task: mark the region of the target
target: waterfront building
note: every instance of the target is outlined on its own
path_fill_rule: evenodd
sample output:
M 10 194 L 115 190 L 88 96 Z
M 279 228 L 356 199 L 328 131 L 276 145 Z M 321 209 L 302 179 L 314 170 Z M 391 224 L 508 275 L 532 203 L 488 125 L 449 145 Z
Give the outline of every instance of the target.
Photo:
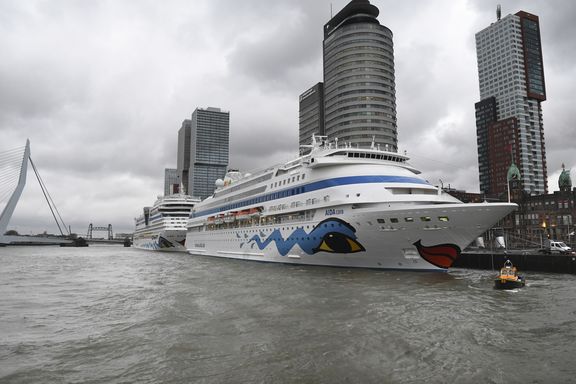
M 475 104 L 479 168 L 480 190 L 486 195 L 494 196 L 506 191 L 506 171 L 512 160 L 517 164 L 522 176 L 521 188 L 530 195 L 547 194 L 547 169 L 541 104 L 546 98 L 539 21 L 538 16 L 523 11 L 501 18 L 498 11 L 498 20 L 476 34 L 476 43 L 479 79 L 480 97 L 481 101 Z
M 172 194 L 176 194 L 180 193 L 180 178 L 178 174 L 178 170 L 170 168 L 165 168 L 164 187 L 164 197 Z
M 519 202 L 519 210 L 514 213 L 514 232 L 523 238 L 529 240 L 531 244 L 540 244 L 543 239 L 551 239 L 563 241 L 573 247 L 575 246 L 574 230 L 575 232 L 573 218 L 576 214 L 576 188 L 571 190 L 555 191 L 554 193 L 534 196 L 525 195 L 524 199 Z
M 205 109 L 197 108 L 193 113 L 191 118 L 190 141 L 190 156 L 187 194 L 196 197 L 203 199 L 213 194 L 215 187 L 215 183 L 217 179 L 223 179 L 226 173 L 229 161 L 229 112 L 216 108 L 209 107 Z
M 376 144 L 391 151 L 397 151 L 396 101 L 393 44 L 393 35 L 390 29 L 380 24 L 377 18 L 379 10 L 367 0 L 353 0 L 324 25 L 323 58 L 325 132 L 329 140 L 336 138 L 355 145 L 366 146 L 371 144 L 373 137 Z
M 187 119 L 182 122 L 182 125 L 178 132 L 177 164 L 177 170 L 182 186 L 182 193 L 187 194 L 189 193 L 189 180 L 190 158 L 191 130 L 192 128 L 191 119 Z
M 563 164 L 563 169 L 558 180 L 559 191 L 547 194 L 531 195 L 522 188 L 521 181 L 516 177 L 511 177 L 510 190 L 511 201 L 518 204 L 518 209 L 507 216 L 498 223 L 495 230 L 500 232 L 507 240 L 507 244 L 512 248 L 537 248 L 542 246 L 544 240 L 551 239 L 563 241 L 575 249 L 576 243 L 574 220 L 576 213 L 576 188 L 573 188 L 570 176 L 570 171 L 565 169 Z M 482 193 L 471 193 L 451 188 L 443 188 L 443 190 L 464 202 L 470 203 L 484 201 L 487 197 Z M 498 200 L 503 201 L 507 199 L 507 192 L 501 192 Z M 511 173 L 519 174 L 519 170 L 513 165 L 508 168 Z M 485 237 L 491 237 L 487 233 Z
M 380 24 L 377 18 L 379 10 L 367 0 L 353 0 L 324 25 L 323 56 L 323 83 L 319 83 L 300 95 L 300 122 L 299 137 L 300 145 L 310 144 L 310 134 L 318 132 L 327 136 L 327 140 L 333 141 L 337 138 L 342 142 L 350 143 L 354 146 L 370 146 L 372 142 L 384 149 L 397 152 L 397 131 L 394 60 L 392 34 L 391 30 Z
M 323 83 L 320 82 L 315 85 L 300 95 L 299 100 L 299 141 L 300 149 L 302 145 L 311 145 L 312 135 L 324 135 L 324 90 Z M 308 153 L 309 151 L 304 151 L 301 149 L 301 153 Z

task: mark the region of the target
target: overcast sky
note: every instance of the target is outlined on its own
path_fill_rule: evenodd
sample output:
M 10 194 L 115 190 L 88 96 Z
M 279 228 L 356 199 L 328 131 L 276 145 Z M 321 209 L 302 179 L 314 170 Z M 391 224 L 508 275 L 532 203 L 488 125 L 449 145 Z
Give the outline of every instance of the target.
M 196 107 L 219 107 L 230 112 L 231 167 L 248 171 L 290 159 L 297 153 L 298 131 L 298 95 L 322 79 L 322 27 L 330 18 L 331 3 L 334 14 L 347 4 L 349 0 L 12 0 L 0 0 L 0 151 L 23 146 L 28 137 L 31 141 L 32 157 L 63 218 L 75 233 L 85 234 L 89 223 L 100 225 L 112 224 L 116 232 L 133 230 L 133 219 L 163 191 L 164 168 L 176 166 L 177 130 Z M 440 179 L 454 187 L 479 192 L 474 109 L 479 93 L 474 34 L 496 20 L 496 4 L 502 3 L 502 16 L 523 10 L 540 16 L 547 96 L 543 109 L 550 191 L 556 190 L 562 162 L 569 168 L 576 168 L 576 91 L 576 3 L 572 0 L 545 1 L 447 0 L 371 1 L 380 9 L 379 22 L 392 30 L 394 38 L 399 146 L 433 185 Z M 35 180 L 31 175 L 9 227 L 23 234 L 45 230 L 58 232 Z

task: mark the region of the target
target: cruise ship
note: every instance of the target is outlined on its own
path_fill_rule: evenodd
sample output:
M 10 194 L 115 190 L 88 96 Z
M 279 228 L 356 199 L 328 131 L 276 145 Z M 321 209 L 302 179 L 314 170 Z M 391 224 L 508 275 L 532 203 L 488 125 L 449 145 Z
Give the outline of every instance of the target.
M 194 206 L 187 224 L 186 248 L 190 254 L 269 262 L 326 266 L 429 271 L 446 271 L 458 257 L 463 249 L 518 206 L 512 203 L 483 203 L 465 204 L 422 178 L 419 171 L 409 164 L 407 156 L 386 150 L 372 144 L 369 148 L 359 148 L 326 141 L 325 137 L 313 137 L 310 153 L 288 162 L 251 174 L 229 171 L 224 180 L 217 180 L 215 194 Z
M 186 224 L 192 209 L 200 200 L 187 195 L 179 194 L 164 196 L 159 196 L 157 200 L 152 207 L 144 207 L 142 215 L 135 219 L 135 230 L 133 238 L 133 246 L 141 249 L 167 251 L 187 251 L 184 245 L 186 238 Z

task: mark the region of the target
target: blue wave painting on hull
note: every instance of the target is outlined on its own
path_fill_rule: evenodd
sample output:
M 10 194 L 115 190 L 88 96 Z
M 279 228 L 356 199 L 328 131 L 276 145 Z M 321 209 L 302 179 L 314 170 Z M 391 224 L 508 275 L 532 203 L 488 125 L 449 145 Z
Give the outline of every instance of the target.
M 329 218 L 317 224 L 309 234 L 301 228 L 297 229 L 284 240 L 280 231 L 276 229 L 264 240 L 263 234 L 253 236 L 248 242 L 252 246 L 257 245 L 260 250 L 265 249 L 272 242 L 274 242 L 280 255 L 284 256 L 288 254 L 293 247 L 297 245 L 306 253 L 311 255 L 318 252 L 339 253 L 352 253 L 365 251 L 365 248 L 356 240 L 355 229 L 349 223 L 337 218 Z

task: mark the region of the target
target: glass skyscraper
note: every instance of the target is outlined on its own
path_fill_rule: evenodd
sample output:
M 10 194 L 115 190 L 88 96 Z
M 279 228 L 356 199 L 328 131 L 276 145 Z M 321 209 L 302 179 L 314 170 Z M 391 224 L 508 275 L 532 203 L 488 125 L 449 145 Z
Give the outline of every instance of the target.
M 168 196 L 168 195 L 180 193 L 180 180 L 178 170 L 170 168 L 165 168 L 164 187 L 164 196 Z
M 197 108 L 193 113 L 191 118 L 190 141 L 190 162 L 188 178 L 188 194 L 203 199 L 213 194 L 215 187 L 215 181 L 218 179 L 223 179 L 226 173 L 229 161 L 229 112 L 223 111 L 219 108 L 210 108 L 205 109 Z
M 521 11 L 502 18 L 476 34 L 476 45 L 479 77 L 480 97 L 481 101 L 475 104 L 478 151 L 480 189 L 484 194 L 495 195 L 505 192 L 507 188 L 505 174 L 512 161 L 518 166 L 521 174 L 521 185 L 526 194 L 537 195 L 547 193 L 547 179 L 546 158 L 541 103 L 546 97 L 542 54 L 538 16 Z
M 182 193 L 189 194 L 189 180 L 190 158 L 191 132 L 192 127 L 190 118 L 182 121 L 182 125 L 178 132 L 177 166 L 177 170 L 182 186 Z
M 324 135 L 324 92 L 323 83 L 319 82 L 299 96 L 299 146 L 311 144 L 312 135 Z M 301 149 L 301 153 L 308 152 Z

